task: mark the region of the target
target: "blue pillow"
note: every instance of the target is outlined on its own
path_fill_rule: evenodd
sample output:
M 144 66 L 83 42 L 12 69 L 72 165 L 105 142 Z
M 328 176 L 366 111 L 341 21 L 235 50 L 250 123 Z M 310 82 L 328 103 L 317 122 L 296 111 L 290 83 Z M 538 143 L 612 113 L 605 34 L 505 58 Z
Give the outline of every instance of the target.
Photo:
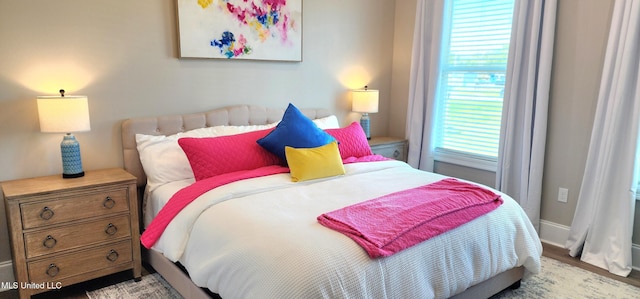
M 313 148 L 326 145 L 336 139 L 324 131 L 318 128 L 312 120 L 305 116 L 293 105 L 290 103 L 285 111 L 282 119 L 272 132 L 257 141 L 258 144 L 270 152 L 280 157 L 284 161 L 286 161 L 285 146 L 297 148 Z

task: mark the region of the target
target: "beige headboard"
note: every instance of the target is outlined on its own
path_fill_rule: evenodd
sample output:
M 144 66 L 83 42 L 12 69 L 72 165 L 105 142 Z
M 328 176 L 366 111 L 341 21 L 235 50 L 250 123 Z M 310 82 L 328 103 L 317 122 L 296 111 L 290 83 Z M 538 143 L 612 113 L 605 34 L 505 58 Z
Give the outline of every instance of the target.
M 279 121 L 284 113 L 284 109 L 275 109 L 258 106 L 248 105 L 236 105 L 199 113 L 128 119 L 122 122 L 122 136 L 124 168 L 137 177 L 137 183 L 139 187 L 145 186 L 147 180 L 141 164 L 136 146 L 135 134 L 160 135 L 170 135 L 185 131 L 206 127 L 222 125 L 259 125 L 273 123 Z M 303 114 L 312 119 L 325 117 L 331 115 L 327 109 L 300 109 Z

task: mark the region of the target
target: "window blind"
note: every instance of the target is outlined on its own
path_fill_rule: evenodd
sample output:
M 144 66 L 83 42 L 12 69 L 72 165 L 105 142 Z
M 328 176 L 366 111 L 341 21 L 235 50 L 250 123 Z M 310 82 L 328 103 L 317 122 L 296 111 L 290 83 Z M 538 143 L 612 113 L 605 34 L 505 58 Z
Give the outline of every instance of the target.
M 497 159 L 505 80 L 513 11 L 514 0 L 452 0 L 447 3 L 443 35 L 443 47 L 441 52 L 440 77 L 437 100 L 438 112 L 437 120 L 436 145 L 439 149 L 474 155 L 487 159 Z

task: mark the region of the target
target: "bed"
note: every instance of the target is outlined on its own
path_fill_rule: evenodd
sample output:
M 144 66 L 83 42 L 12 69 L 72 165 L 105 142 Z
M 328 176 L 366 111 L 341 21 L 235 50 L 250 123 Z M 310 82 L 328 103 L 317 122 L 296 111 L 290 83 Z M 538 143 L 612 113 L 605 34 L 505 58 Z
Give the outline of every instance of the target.
M 543 248 L 536 232 L 523 211 L 511 197 L 491 189 L 504 200 L 498 208 L 456 228 L 386 257 L 371 258 L 366 251 L 349 237 L 319 224 L 316 217 L 324 213 L 386 194 L 442 180 L 443 176 L 413 169 L 403 162 L 382 159 L 382 161 L 345 163 L 343 175 L 292 182 L 293 173 L 284 172 L 238 180 L 203 193 L 180 211 L 143 255 L 146 262 L 186 298 L 416 298 L 487 298 L 507 288 L 517 287 L 525 275 L 538 273 Z M 137 177 L 141 210 L 141 227 L 148 228 L 172 196 L 189 186 L 196 185 L 196 180 L 165 172 L 167 177 L 154 180 L 145 170 L 157 177 L 163 168 L 153 169 L 149 167 L 147 148 L 140 151 L 143 137 L 155 141 L 172 137 L 176 139 L 185 138 L 199 141 L 211 136 L 182 134 L 202 129 L 231 130 L 219 136 L 232 136 L 264 130 L 269 132 L 283 117 L 285 110 L 248 105 L 237 105 L 200 113 L 131 119 L 122 122 L 124 168 Z M 353 126 L 336 127 L 337 119 L 326 109 L 300 109 L 301 113 L 329 132 L 333 127 L 337 132 Z M 170 155 L 158 160 L 173 162 Z M 225 152 L 212 158 L 230 155 Z M 188 168 L 176 172 L 188 173 Z

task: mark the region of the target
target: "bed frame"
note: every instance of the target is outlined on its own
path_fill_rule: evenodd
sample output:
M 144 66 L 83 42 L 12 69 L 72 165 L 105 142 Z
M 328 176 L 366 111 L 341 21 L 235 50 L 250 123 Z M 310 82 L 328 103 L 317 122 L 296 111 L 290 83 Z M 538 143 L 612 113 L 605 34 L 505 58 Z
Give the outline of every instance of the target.
M 160 135 L 170 135 L 199 128 L 223 125 L 261 125 L 280 121 L 285 109 L 274 109 L 248 105 L 237 105 L 199 113 L 130 119 L 125 120 L 122 124 L 122 137 L 124 168 L 137 177 L 139 206 L 141 206 L 142 194 L 147 180 L 141 164 L 136 146 L 135 134 Z M 181 294 L 186 298 L 220 298 L 217 294 L 213 294 L 206 289 L 196 286 L 190 279 L 188 274 L 181 265 L 172 262 L 156 251 L 143 249 L 143 262 L 150 266 Z M 499 274 L 485 281 L 480 283 L 453 297 L 458 299 L 467 298 L 487 298 L 507 288 L 518 288 L 524 273 L 523 267 L 517 267 Z M 331 114 L 327 109 L 301 109 L 302 113 L 312 119 L 325 117 Z M 140 220 L 145 219 L 141 215 Z

